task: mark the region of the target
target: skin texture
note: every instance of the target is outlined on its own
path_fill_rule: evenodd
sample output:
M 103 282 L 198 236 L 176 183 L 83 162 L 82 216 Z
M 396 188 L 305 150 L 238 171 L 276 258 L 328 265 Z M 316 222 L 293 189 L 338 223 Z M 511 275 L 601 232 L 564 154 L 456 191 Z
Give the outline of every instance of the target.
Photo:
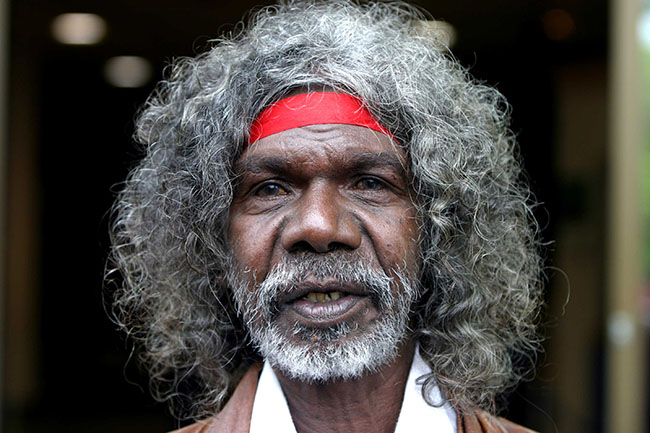
M 385 135 L 363 127 L 348 125 L 313 125 L 285 131 L 262 139 L 250 146 L 236 163 L 236 171 L 240 177 L 229 215 L 229 236 L 235 260 L 251 271 L 246 273 L 252 288 L 285 256 L 301 251 L 325 254 L 339 249 L 360 255 L 393 277 L 397 266 L 415 273 L 418 268 L 417 250 L 418 226 L 410 192 L 405 153 Z M 298 432 L 340 431 L 351 432 L 388 432 L 394 430 L 413 353 L 413 342 L 406 335 L 396 358 L 376 372 L 369 372 L 356 380 L 309 383 L 293 380 L 276 369 Z M 328 323 L 339 320 L 354 321 L 358 328 L 355 332 L 364 332 L 381 313 L 369 299 L 361 297 L 351 312 L 328 318 Z M 281 305 L 275 319 L 280 326 L 290 330 L 296 322 L 308 326 L 326 326 L 300 314 L 289 305 Z M 310 281 L 314 285 L 328 282 Z

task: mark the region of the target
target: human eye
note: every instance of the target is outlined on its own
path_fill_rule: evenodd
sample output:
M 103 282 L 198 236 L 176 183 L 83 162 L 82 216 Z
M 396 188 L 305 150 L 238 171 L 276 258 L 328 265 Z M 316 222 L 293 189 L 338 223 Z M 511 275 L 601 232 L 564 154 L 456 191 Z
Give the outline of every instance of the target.
M 384 182 L 376 178 L 370 177 L 365 177 L 358 180 L 355 185 L 355 189 L 369 191 L 378 190 L 383 190 L 386 186 Z
M 272 198 L 289 194 L 286 189 L 280 185 L 276 183 L 266 183 L 257 188 L 255 192 L 255 195 L 262 198 Z

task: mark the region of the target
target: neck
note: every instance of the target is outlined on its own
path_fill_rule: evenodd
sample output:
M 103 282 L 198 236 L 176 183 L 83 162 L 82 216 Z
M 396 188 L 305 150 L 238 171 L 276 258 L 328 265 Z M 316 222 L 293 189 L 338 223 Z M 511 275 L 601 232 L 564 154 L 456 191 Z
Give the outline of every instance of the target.
M 331 381 L 323 383 L 310 383 L 293 380 L 284 375 L 281 371 L 274 369 L 286 397 L 295 427 L 298 433 L 342 432 L 349 433 L 360 433 L 365 432 L 390 433 L 394 431 L 401 408 L 405 387 L 414 353 L 414 344 L 409 340 L 401 345 L 397 358 L 374 373 L 368 373 L 358 379 L 343 381 Z

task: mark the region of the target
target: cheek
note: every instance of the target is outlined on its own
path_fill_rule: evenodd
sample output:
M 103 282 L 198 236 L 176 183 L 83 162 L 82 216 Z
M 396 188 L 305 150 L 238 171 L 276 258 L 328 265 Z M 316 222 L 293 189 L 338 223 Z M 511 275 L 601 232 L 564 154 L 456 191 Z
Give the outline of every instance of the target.
M 228 233 L 229 242 L 231 251 L 235 260 L 242 268 L 252 272 L 246 272 L 250 277 L 251 281 L 261 278 L 266 274 L 273 249 L 273 232 L 269 223 L 256 218 L 231 214 Z
M 385 269 L 391 269 L 397 267 L 402 268 L 406 267 L 407 270 L 412 272 L 416 271 L 419 265 L 419 247 L 418 243 L 419 235 L 419 230 L 416 217 L 410 212 L 405 212 L 386 219 L 377 227 L 380 234 L 379 240 L 375 242 L 378 255 Z

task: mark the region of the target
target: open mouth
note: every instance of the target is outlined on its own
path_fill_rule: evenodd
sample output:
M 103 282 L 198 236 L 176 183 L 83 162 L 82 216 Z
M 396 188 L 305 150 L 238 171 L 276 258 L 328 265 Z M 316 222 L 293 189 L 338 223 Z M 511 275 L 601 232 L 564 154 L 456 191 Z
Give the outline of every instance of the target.
M 301 301 L 305 301 L 313 303 L 326 303 L 339 301 L 341 299 L 350 296 L 365 296 L 369 295 L 368 289 L 362 286 L 330 280 L 325 282 L 319 281 L 308 281 L 293 286 L 280 294 L 277 300 L 278 304 L 292 304 Z
M 347 296 L 347 294 L 343 292 L 339 291 L 333 291 L 329 292 L 310 292 L 301 298 L 300 299 L 315 303 L 323 303 L 335 301 L 343 297 Z
M 306 326 L 321 327 L 329 326 L 352 319 L 372 307 L 372 302 L 364 288 L 343 286 L 334 284 L 310 285 L 312 284 L 294 288 L 281 302 L 281 310 L 294 322 L 300 323 Z

